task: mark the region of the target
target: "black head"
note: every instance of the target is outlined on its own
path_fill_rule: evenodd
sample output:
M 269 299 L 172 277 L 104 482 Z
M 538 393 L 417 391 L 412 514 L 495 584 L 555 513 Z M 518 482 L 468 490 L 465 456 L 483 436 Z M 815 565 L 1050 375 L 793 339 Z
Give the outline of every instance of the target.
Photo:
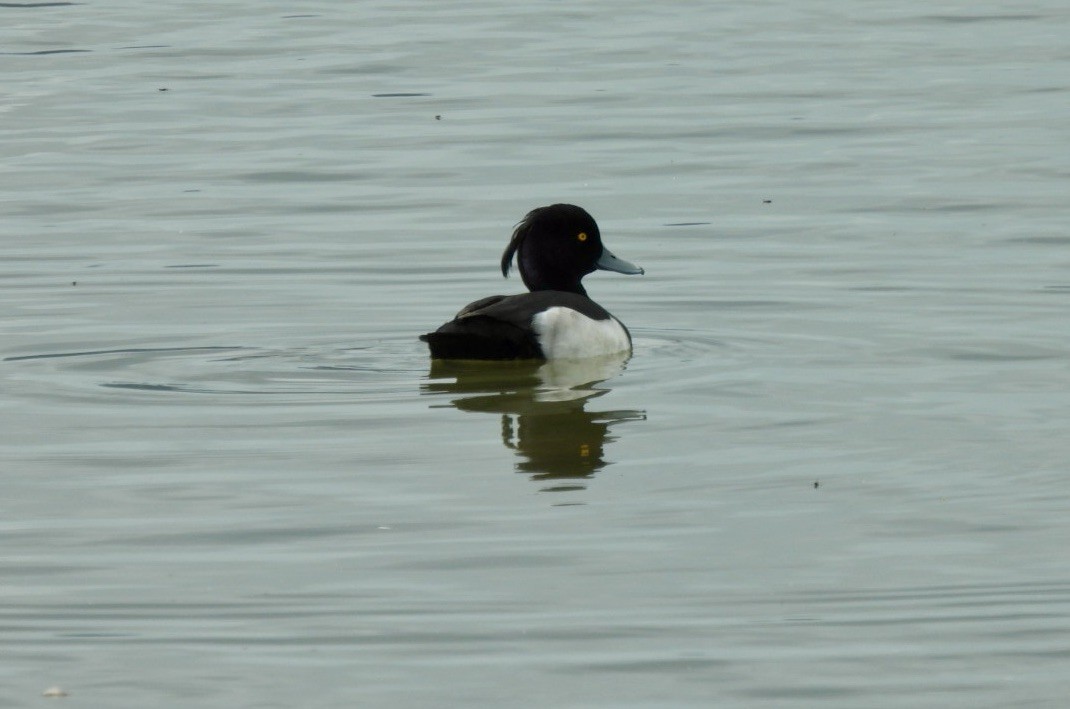
M 502 257 L 501 263 L 503 275 L 508 275 L 514 254 L 524 283 L 530 291 L 547 290 L 561 290 L 587 295 L 581 283 L 583 277 L 597 269 L 611 270 L 629 274 L 642 274 L 643 270 L 614 256 L 603 247 L 598 226 L 592 217 L 582 208 L 568 204 L 555 204 L 534 209 L 518 224 Z

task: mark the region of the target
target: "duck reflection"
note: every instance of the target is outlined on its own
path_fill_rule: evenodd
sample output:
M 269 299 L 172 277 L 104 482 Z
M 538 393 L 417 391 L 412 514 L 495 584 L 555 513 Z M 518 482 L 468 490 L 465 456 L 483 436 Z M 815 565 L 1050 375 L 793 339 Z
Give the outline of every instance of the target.
M 645 419 L 645 412 L 633 410 L 586 411 L 587 402 L 607 393 L 609 388 L 595 386 L 621 373 L 628 358 L 623 354 L 580 360 L 481 362 L 448 360 L 433 360 L 424 392 L 456 395 L 450 403 L 459 410 L 500 414 L 502 443 L 517 453 L 516 471 L 532 475 L 533 480 L 577 480 L 590 477 L 606 465 L 603 449 L 616 438 L 609 433 L 611 425 L 623 421 Z M 549 489 L 573 489 L 583 485 L 563 484 Z

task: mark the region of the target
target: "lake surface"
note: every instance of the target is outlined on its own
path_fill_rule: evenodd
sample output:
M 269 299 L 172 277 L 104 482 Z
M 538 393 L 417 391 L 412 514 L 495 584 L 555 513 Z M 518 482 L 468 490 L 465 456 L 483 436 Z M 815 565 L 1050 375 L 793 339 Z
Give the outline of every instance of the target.
M 1063 707 L 1070 692 L 1070 48 L 1070 11 L 1065 2 L 654 3 L 143 3 L 0 3 L 0 383 L 0 705 L 38 707 L 47 688 L 62 687 L 70 707 L 518 706 L 573 707 Z M 587 290 L 632 329 L 632 359 L 538 366 L 433 366 L 417 338 L 476 297 L 523 288 L 496 268 L 513 225 L 531 208 L 560 200 L 583 205 L 598 219 L 608 248 L 647 269 L 645 277 L 593 274 Z

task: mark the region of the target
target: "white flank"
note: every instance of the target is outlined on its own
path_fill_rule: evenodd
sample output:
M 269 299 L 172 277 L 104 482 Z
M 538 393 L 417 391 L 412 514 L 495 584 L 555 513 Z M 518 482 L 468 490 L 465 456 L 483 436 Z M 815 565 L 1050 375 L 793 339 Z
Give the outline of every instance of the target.
M 532 324 L 546 359 L 577 359 L 601 356 L 630 350 L 629 338 L 622 325 L 612 316 L 607 320 L 594 320 L 570 308 L 556 306 L 534 315 Z

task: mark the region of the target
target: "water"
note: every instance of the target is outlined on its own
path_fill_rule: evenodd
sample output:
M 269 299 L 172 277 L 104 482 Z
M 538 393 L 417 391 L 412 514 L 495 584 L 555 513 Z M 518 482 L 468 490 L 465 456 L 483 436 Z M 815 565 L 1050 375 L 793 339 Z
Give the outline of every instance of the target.
M 61 686 L 71 707 L 372 706 L 957 707 L 1062 706 L 1069 691 L 1070 574 L 1068 253 L 1070 12 L 1060 3 L 842 3 L 517 5 L 490 1 L 448 5 L 417 3 L 5 4 L 0 7 L 0 154 L 3 495 L 0 499 L 0 704 L 36 707 L 45 688 Z M 587 289 L 633 330 L 632 359 L 550 367 L 432 368 L 416 337 L 474 298 L 521 288 L 495 271 L 512 226 L 529 208 L 564 199 L 588 208 L 614 252 L 647 268 L 646 277 L 590 276 Z

